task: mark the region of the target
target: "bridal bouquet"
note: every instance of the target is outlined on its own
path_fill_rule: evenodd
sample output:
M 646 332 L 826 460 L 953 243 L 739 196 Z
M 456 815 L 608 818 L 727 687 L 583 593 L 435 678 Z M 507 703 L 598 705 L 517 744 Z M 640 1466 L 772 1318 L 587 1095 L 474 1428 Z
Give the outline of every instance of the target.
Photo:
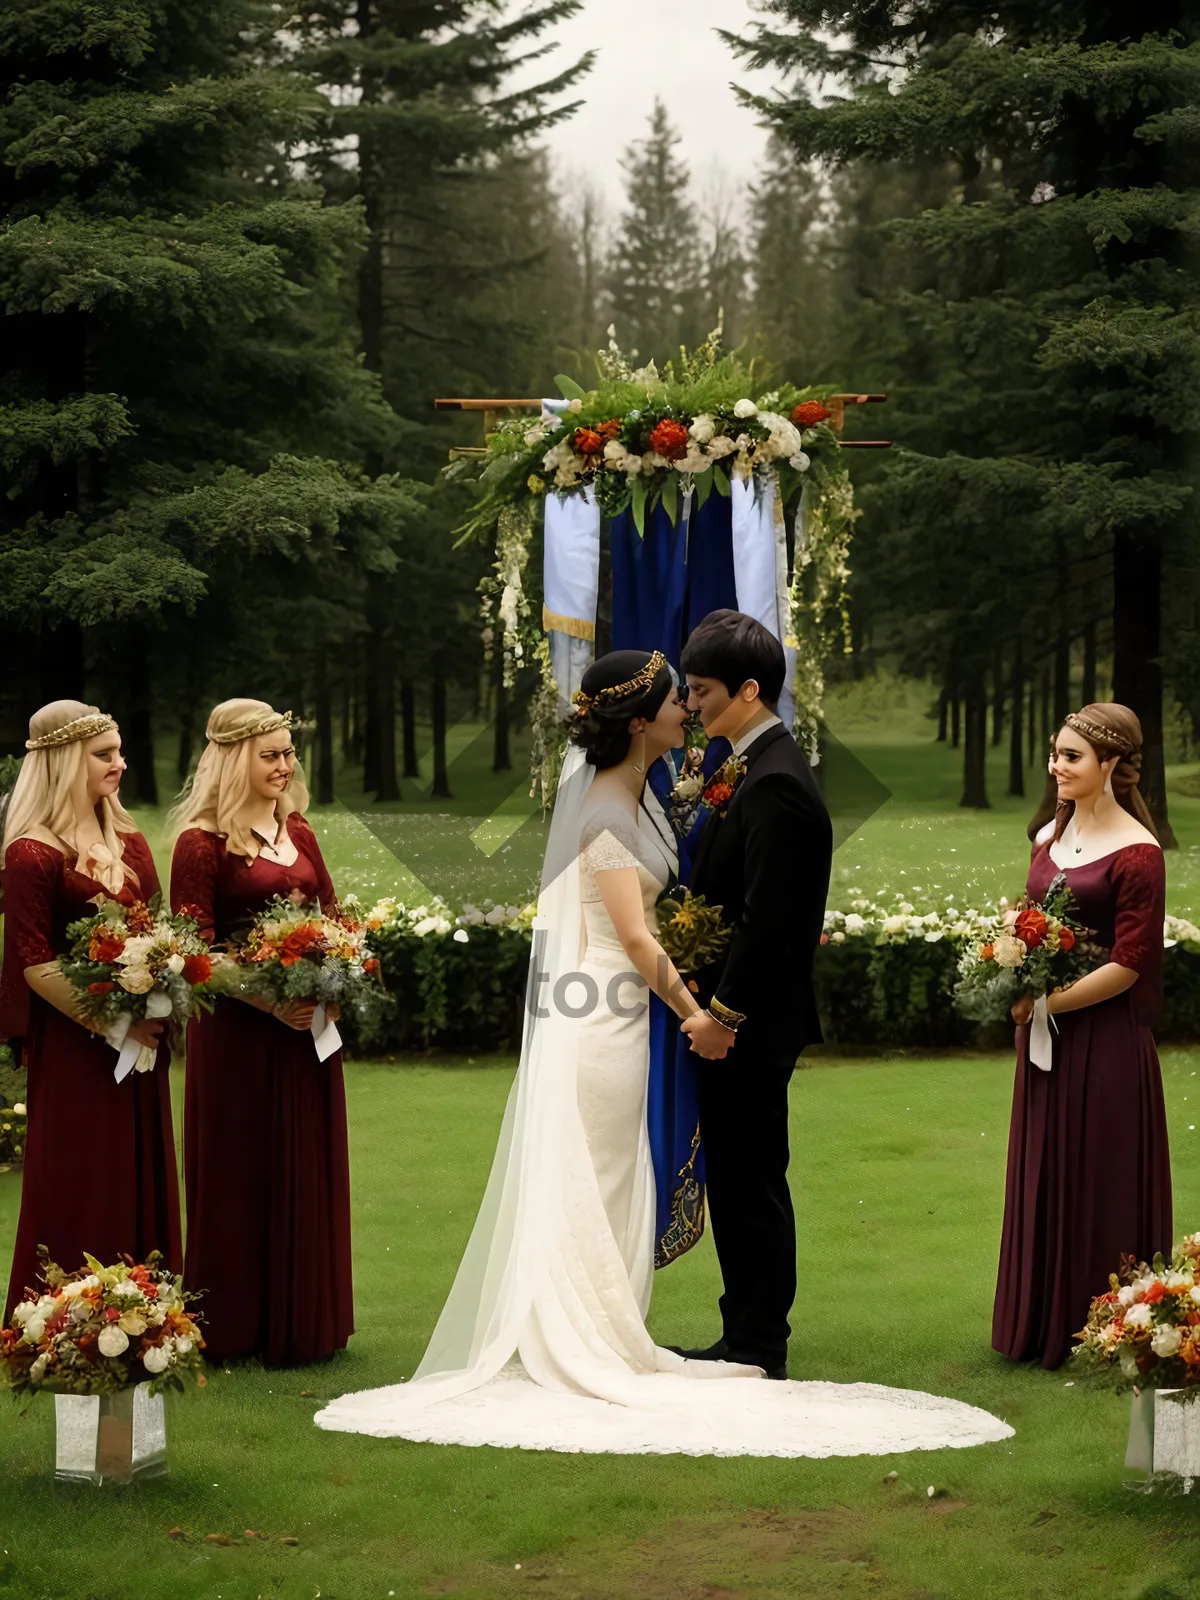
M 230 950 L 230 961 L 221 963 L 215 976 L 222 992 L 263 997 L 276 1004 L 292 1001 L 316 1002 L 312 1028 L 319 1058 L 324 1060 L 342 1044 L 335 1025 L 326 1019 L 325 1008 L 332 1003 L 362 1011 L 385 1001 L 379 974 L 379 962 L 371 952 L 365 924 L 343 911 L 328 915 L 317 905 L 308 905 L 277 896 L 262 911 L 244 939 Z
M 708 905 L 703 895 L 696 895 L 685 888 L 659 900 L 657 907 L 658 935 L 662 948 L 681 974 L 694 973 L 718 960 L 726 951 L 732 931 L 722 920 L 722 907 Z
M 1184 1238 L 1168 1265 L 1159 1254 L 1151 1267 L 1127 1257 L 1119 1274 L 1110 1274 L 1110 1291 L 1093 1299 L 1086 1327 L 1076 1336 L 1082 1341 L 1071 1353 L 1077 1368 L 1099 1376 L 1116 1376 L 1119 1388 L 1190 1388 L 1200 1395 L 1200 1233 Z
M 120 1083 L 131 1070 L 148 1071 L 155 1065 L 156 1051 L 126 1041 L 132 1024 L 147 1019 L 184 1023 L 201 1009 L 211 1009 L 212 959 L 193 919 L 163 911 L 158 895 L 148 905 L 140 902 L 127 907 L 101 896 L 96 914 L 69 925 L 67 936 L 71 943 L 69 953 L 60 963 L 62 973 L 74 989 L 79 1010 L 86 1019 L 102 1028 L 110 1044 L 119 1052 L 115 1078 Z
M 41 1389 L 77 1395 L 110 1394 L 149 1380 L 152 1394 L 168 1386 L 182 1390 L 184 1373 L 195 1373 L 198 1385 L 204 1386 L 201 1333 L 188 1304 L 196 1297 L 182 1290 L 182 1279 L 160 1268 L 161 1256 L 155 1251 L 144 1264 L 121 1263 L 108 1267 L 86 1254 L 86 1270 L 67 1275 L 43 1253 L 44 1293 L 32 1292 L 14 1307 L 9 1327 L 0 1329 L 0 1378 L 15 1391 L 35 1392 Z
M 967 1019 L 977 1022 L 1007 1021 L 1013 1004 L 1024 998 L 1041 999 L 1107 960 L 1107 953 L 1087 941 L 1091 931 L 1067 914 L 1073 898 L 1061 872 L 1052 881 L 1041 903 L 1023 897 L 1016 906 L 983 926 L 983 937 L 969 942 L 959 962 L 959 976 L 954 992 L 954 1006 Z

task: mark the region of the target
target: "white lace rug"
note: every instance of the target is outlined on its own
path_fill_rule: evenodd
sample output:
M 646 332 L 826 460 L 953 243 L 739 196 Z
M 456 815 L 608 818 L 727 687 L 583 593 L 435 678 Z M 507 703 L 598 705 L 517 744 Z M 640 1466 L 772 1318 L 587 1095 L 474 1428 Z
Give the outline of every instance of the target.
M 404 1385 L 346 1395 L 318 1413 L 314 1421 L 323 1429 L 443 1444 L 533 1449 L 568 1453 L 667 1454 L 827 1458 L 968 1447 L 1011 1438 L 1014 1429 L 986 1412 L 954 1399 L 872 1384 L 731 1379 L 701 1384 L 674 1376 L 646 1376 L 646 1405 L 626 1406 L 539 1386 L 518 1367 L 510 1367 L 486 1385 L 457 1397 L 423 1405 L 418 1390 Z

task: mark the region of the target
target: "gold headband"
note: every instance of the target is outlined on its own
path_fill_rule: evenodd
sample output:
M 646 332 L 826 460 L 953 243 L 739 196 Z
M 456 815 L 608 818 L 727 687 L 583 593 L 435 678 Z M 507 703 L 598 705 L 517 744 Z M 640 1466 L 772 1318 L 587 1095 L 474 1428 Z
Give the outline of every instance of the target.
M 669 664 L 661 651 L 655 650 L 644 667 L 630 679 L 622 683 L 600 689 L 594 695 L 588 695 L 580 688 L 572 697 L 576 708 L 575 717 L 582 717 L 595 707 L 624 699 L 650 688 L 657 676 Z
M 220 732 L 213 732 L 208 735 L 210 742 L 223 745 L 237 743 L 253 737 L 281 729 L 291 729 L 294 720 L 292 712 L 279 713 L 272 711 L 253 720 L 237 725 L 232 729 Z
M 1119 752 L 1127 756 L 1134 754 L 1137 747 L 1131 740 L 1113 730 L 1091 721 L 1078 713 L 1069 713 L 1064 720 L 1066 724 L 1096 744 Z
M 26 750 L 33 751 L 60 747 L 67 744 L 92 738 L 116 728 L 117 724 L 111 716 L 103 713 L 92 713 L 73 720 L 47 734 L 26 740 Z

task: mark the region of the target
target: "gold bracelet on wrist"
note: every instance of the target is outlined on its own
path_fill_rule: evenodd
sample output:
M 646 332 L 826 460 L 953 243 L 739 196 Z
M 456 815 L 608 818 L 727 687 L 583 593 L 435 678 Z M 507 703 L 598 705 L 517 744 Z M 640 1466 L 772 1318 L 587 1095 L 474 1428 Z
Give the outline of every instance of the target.
M 730 1031 L 736 1032 L 741 1023 L 746 1022 L 746 1015 L 724 1005 L 714 997 L 710 1002 L 707 1013 L 712 1019 Z

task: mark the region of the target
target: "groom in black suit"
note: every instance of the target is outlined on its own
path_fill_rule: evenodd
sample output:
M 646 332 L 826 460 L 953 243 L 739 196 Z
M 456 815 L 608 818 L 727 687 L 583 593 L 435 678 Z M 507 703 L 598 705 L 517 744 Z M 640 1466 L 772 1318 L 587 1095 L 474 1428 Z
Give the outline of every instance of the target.
M 722 910 L 733 935 L 722 960 L 696 975 L 703 1012 L 682 1025 L 698 1055 L 699 1115 L 706 1162 L 708 1205 L 725 1291 L 720 1301 L 724 1336 L 711 1348 L 682 1352 L 693 1358 L 736 1361 L 762 1366 L 773 1378 L 785 1378 L 790 1309 L 797 1289 L 795 1224 L 788 1182 L 788 1084 L 802 1048 L 822 1039 L 812 985 L 812 957 L 822 930 L 832 857 L 832 824 L 809 764 L 775 711 L 787 671 L 781 643 L 753 617 L 723 609 L 709 614 L 687 640 L 680 663 L 688 682 L 689 708 L 698 714 L 708 736 L 729 739 L 734 753 L 705 793 L 710 815 L 700 837 L 689 887 Z

